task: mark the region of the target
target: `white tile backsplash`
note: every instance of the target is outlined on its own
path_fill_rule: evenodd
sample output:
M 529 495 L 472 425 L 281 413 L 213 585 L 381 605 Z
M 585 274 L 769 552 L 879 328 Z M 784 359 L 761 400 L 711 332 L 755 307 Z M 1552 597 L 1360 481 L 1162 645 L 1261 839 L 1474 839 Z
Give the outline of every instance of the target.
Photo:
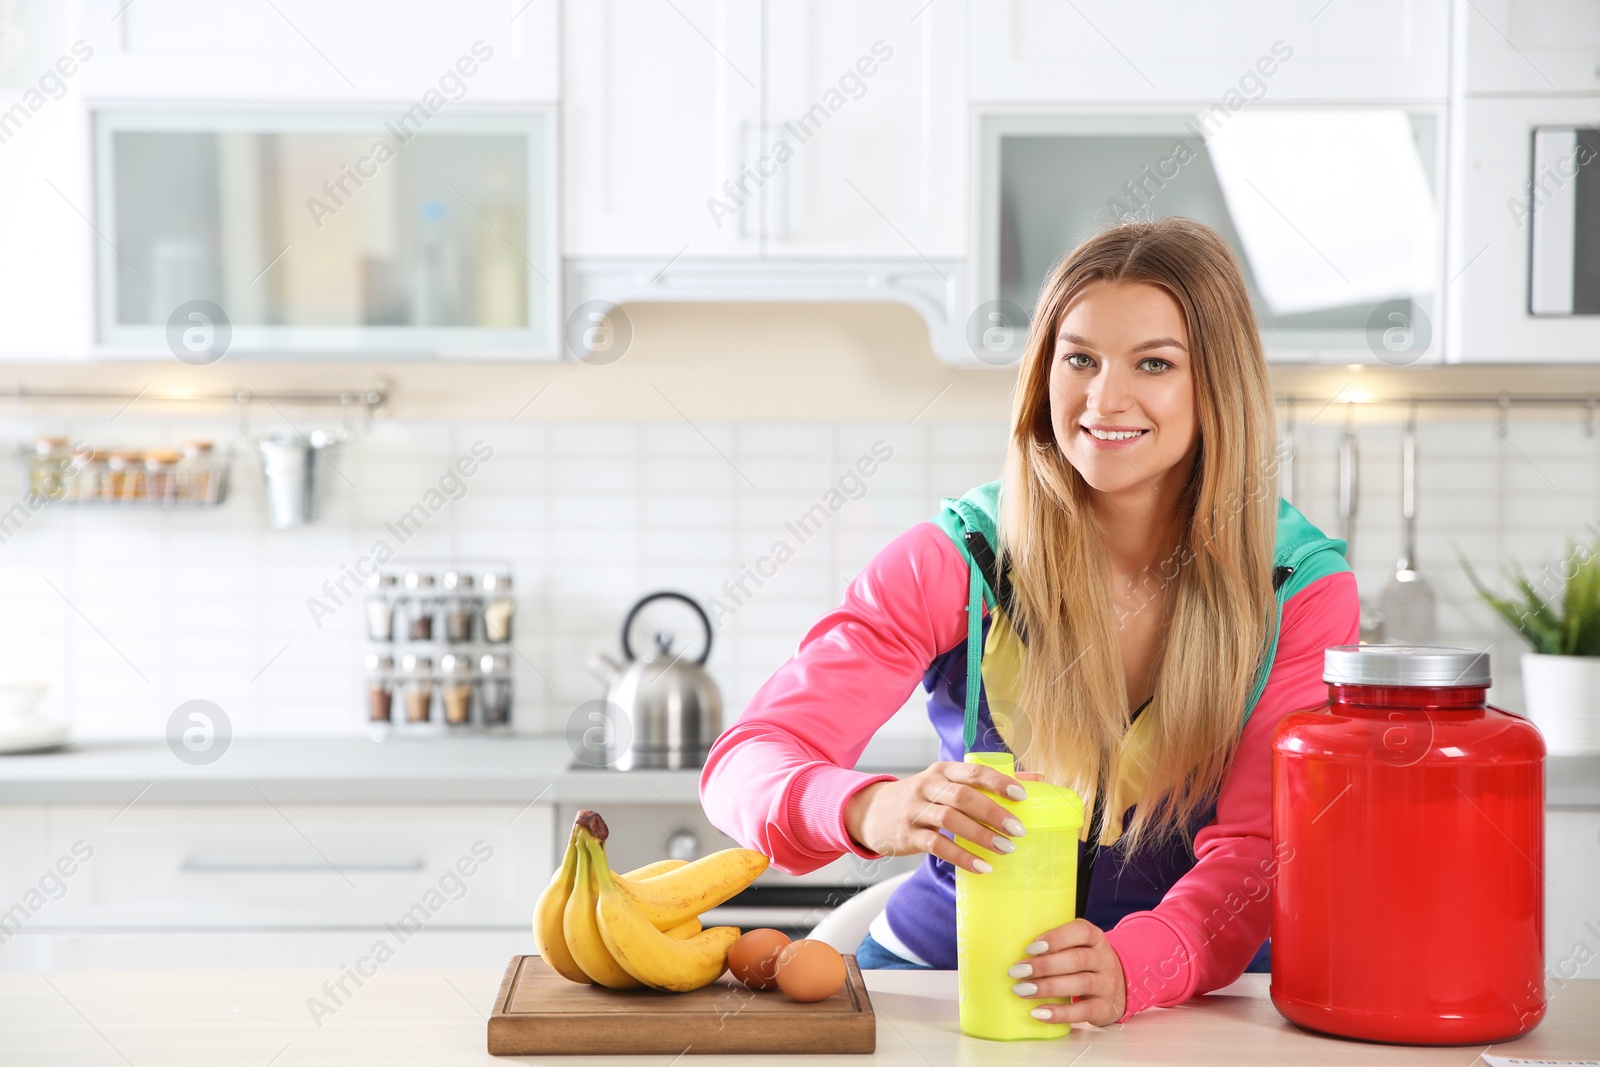
M 239 449 L 230 500 L 216 511 L 152 512 L 51 504 L 0 544 L 0 674 L 52 678 L 47 710 L 70 717 L 79 736 L 159 736 L 177 704 L 200 697 L 221 705 L 240 734 L 354 734 L 363 730 L 360 596 L 315 621 L 306 606 L 381 541 L 398 551 L 391 566 L 461 560 L 509 561 L 517 582 L 514 666 L 518 683 L 517 728 L 559 732 L 576 706 L 603 693 L 584 665 L 594 651 L 618 656 L 617 632 L 627 607 L 649 590 L 677 588 L 710 605 L 781 539 L 795 556 L 716 622 L 711 659 L 731 720 L 872 555 L 950 496 L 998 476 L 1007 433 L 1004 424 L 549 424 L 381 423 L 340 451 L 323 521 L 294 531 L 268 529 L 253 453 Z M 1459 422 L 1428 422 L 1420 429 L 1419 565 L 1439 595 L 1439 641 L 1493 647 L 1497 701 L 1520 710 L 1519 640 L 1478 601 L 1454 557 L 1458 545 L 1482 575 L 1503 590 L 1500 568 L 1513 559 L 1535 573 L 1600 516 L 1600 447 L 1575 424 L 1512 422 L 1506 430 L 1470 414 Z M 1400 550 L 1398 427 L 1361 426 L 1361 494 L 1353 561 L 1364 597 L 1379 597 Z M 1333 416 L 1298 430 L 1297 503 L 1317 525 L 1337 536 L 1335 463 L 1340 428 Z M 54 423 L 24 430 L 152 446 L 209 434 L 225 441 L 228 427 L 122 419 L 116 426 Z M 815 508 L 878 440 L 894 449 L 838 512 Z M 920 689 L 884 730 L 917 735 L 926 730 Z M 456 484 L 451 466 L 480 440 L 495 454 Z M 0 471 L 0 499 L 19 499 L 22 474 L 13 464 Z M 403 538 L 394 525 L 421 502 L 426 513 L 419 532 Z M 821 525 L 802 537 L 798 524 L 810 513 Z

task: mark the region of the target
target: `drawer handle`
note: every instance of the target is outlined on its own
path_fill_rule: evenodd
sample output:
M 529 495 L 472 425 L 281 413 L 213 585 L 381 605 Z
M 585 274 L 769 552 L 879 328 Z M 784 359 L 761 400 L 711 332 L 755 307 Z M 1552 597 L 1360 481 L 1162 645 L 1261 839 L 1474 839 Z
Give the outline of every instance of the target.
M 412 872 L 426 869 L 423 859 L 386 861 L 356 860 L 337 863 L 323 862 L 218 861 L 189 857 L 182 862 L 180 870 L 187 872 L 213 873 L 222 872 L 314 872 L 345 871 Z

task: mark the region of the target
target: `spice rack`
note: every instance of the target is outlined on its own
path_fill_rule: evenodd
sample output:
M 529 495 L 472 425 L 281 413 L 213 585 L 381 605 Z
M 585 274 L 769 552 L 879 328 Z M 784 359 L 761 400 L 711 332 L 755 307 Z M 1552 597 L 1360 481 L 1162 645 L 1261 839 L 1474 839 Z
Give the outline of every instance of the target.
M 225 447 L 219 452 L 210 440 L 188 440 L 175 450 L 97 450 L 61 437 L 41 437 L 17 456 L 23 467 L 27 498 L 32 502 L 159 507 L 214 507 L 226 501 L 232 451 Z
M 379 735 L 391 730 L 413 733 L 509 731 L 514 694 L 511 659 L 515 606 L 510 564 L 502 561 L 466 561 L 379 569 L 369 576 L 362 615 L 368 650 L 364 657 L 367 724 Z

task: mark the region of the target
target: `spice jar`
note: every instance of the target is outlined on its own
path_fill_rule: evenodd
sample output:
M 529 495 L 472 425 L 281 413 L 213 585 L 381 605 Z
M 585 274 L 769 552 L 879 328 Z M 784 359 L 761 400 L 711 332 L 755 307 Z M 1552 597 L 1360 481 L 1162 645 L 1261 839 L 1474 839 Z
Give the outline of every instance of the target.
M 373 723 L 389 723 L 391 719 L 394 678 L 394 662 L 391 656 L 378 653 L 369 653 L 365 658 L 367 685 L 369 721 Z
M 66 496 L 66 474 L 71 462 L 67 437 L 41 437 L 35 441 L 35 451 L 28 465 L 29 485 L 29 494 L 36 499 L 59 500 Z
M 144 498 L 143 472 L 143 454 L 136 451 L 112 451 L 107 458 L 107 474 L 102 483 L 102 497 L 113 502 L 128 502 Z
M 387 643 L 393 640 L 393 628 L 395 612 L 394 595 L 396 580 L 394 575 L 375 572 L 367 578 L 368 595 L 365 604 L 365 614 L 368 640 Z
M 220 483 L 213 473 L 213 442 L 205 440 L 191 440 L 181 443 L 181 454 L 177 466 L 178 495 L 186 501 L 199 504 L 216 504 L 216 491 Z
M 452 643 L 463 643 L 472 641 L 474 618 L 478 612 L 477 598 L 473 594 L 474 580 L 471 574 L 458 571 L 446 571 L 443 576 L 443 587 L 445 595 L 444 614 L 445 639 Z
M 1544 953 L 1544 742 L 1530 722 L 1486 704 L 1490 656 L 1474 648 L 1354 644 L 1325 650 L 1326 705 L 1285 715 L 1273 733 L 1272 789 L 1274 852 L 1261 876 L 1274 884 L 1270 994 L 1279 1012 L 1296 1024 L 1347 1037 L 1404 1044 L 1486 1044 L 1509 1040 L 1535 1027 L 1546 1012 Z
M 504 726 L 510 723 L 513 690 L 509 659 L 506 655 L 498 653 L 484 653 L 479 659 L 479 699 L 482 721 L 485 726 Z
M 471 722 L 471 710 L 473 687 L 473 665 L 469 656 L 446 652 L 440 659 L 440 691 L 446 724 L 453 727 L 469 726 Z
M 68 498 L 77 501 L 90 501 L 104 498 L 103 484 L 108 475 L 108 463 L 106 455 L 96 450 L 88 450 L 77 457 L 79 465 L 68 484 Z
M 512 581 L 509 574 L 494 572 L 483 575 L 482 588 L 484 595 L 484 640 L 493 643 L 508 643 L 511 639 L 514 604 L 512 597 Z
M 406 715 L 406 722 L 416 724 L 429 722 L 431 718 L 431 708 L 434 684 L 432 659 L 407 653 L 401 660 L 401 673 L 402 691 Z
M 158 450 L 146 453 L 144 457 L 144 480 L 146 497 L 152 501 L 162 503 L 171 503 L 177 501 L 177 468 L 179 453 L 168 450 Z
M 404 581 L 407 599 L 407 633 L 410 640 L 428 641 L 433 639 L 434 616 L 437 605 L 437 599 L 434 593 L 436 580 L 432 574 L 412 571 L 405 574 Z

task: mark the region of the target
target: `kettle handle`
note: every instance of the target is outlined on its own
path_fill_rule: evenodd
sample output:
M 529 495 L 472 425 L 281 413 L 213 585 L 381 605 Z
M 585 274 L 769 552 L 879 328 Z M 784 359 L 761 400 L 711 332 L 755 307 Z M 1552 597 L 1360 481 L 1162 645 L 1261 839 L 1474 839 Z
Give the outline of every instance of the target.
M 630 645 L 629 634 L 633 622 L 641 609 L 651 602 L 661 599 L 675 599 L 683 601 L 692 608 L 701 621 L 705 635 L 705 645 L 699 657 L 693 662 L 698 665 L 703 665 L 709 655 L 712 639 L 712 629 L 708 617 L 702 607 L 693 598 L 681 593 L 669 591 L 661 591 L 647 595 L 641 599 L 631 608 L 622 625 L 621 638 L 621 645 L 627 661 L 633 662 L 636 658 Z

